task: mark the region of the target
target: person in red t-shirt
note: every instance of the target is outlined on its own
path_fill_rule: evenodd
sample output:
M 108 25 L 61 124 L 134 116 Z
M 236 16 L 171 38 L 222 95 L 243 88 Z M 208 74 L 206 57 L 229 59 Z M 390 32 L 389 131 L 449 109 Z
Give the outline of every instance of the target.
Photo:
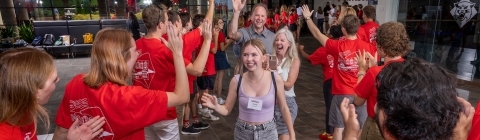
M 478 102 L 477 103 L 476 109 L 474 115 L 472 119 L 471 126 L 472 124 L 470 132 L 468 136 L 468 140 L 479 140 L 480 138 L 480 133 L 477 132 L 480 132 L 480 101 Z
M 288 23 L 288 14 L 287 16 L 288 9 L 286 5 L 282 5 L 280 11 L 281 11 L 280 15 L 281 23 L 289 24 Z
M 297 42 L 298 42 L 297 37 L 298 36 L 297 31 L 297 27 L 298 27 L 296 23 L 298 16 L 295 9 L 290 9 L 288 19 L 288 25 L 289 29 L 293 34 L 296 41 Z
M 410 48 L 408 35 L 403 24 L 396 22 L 388 22 L 383 24 L 377 31 L 378 34 L 377 39 L 378 55 L 385 59 L 385 65 L 377 66 L 377 54 L 374 55 L 367 52 L 365 53 L 360 53 L 359 57 L 357 58 L 357 62 L 359 66 L 358 79 L 358 83 L 355 89 L 354 103 L 358 106 L 364 105 L 367 101 L 367 109 L 368 117 L 361 135 L 361 139 L 367 139 L 372 138 L 381 137 L 381 135 L 376 124 L 375 119 L 374 107 L 376 103 L 377 93 L 375 86 L 376 83 L 375 80 L 378 74 L 384 66 L 390 63 L 395 62 L 399 62 L 403 61 L 402 56 L 408 52 Z
M 331 102 L 333 97 L 331 92 L 332 88 L 332 79 L 333 71 L 334 59 L 331 55 L 326 53 L 326 47 L 320 46 L 314 53 L 310 55 L 306 53 L 303 49 L 304 47 L 303 45 L 299 45 L 299 52 L 304 58 L 308 60 L 314 65 L 322 65 L 324 79 L 323 90 L 324 97 L 326 109 L 325 122 L 326 132 L 323 133 L 318 136 L 323 140 L 325 140 L 329 138 L 331 139 L 332 138 L 333 128 L 332 126 L 328 124 L 329 120 L 330 108 Z M 332 36 L 331 40 L 332 39 L 338 40 L 341 37 L 343 36 L 340 25 L 335 25 L 331 27 L 330 28 L 330 35 Z
M 332 83 L 332 91 L 333 97 L 330 111 L 330 117 L 329 124 L 334 127 L 333 139 L 341 139 L 343 131 L 344 125 L 339 106 L 343 99 L 344 98 L 349 98 L 353 104 L 354 93 L 355 95 L 354 88 L 357 83 L 358 66 L 355 60 L 355 56 L 359 50 L 365 50 L 373 54 L 370 50 L 371 44 L 363 41 L 357 37 L 357 32 L 360 25 L 360 20 L 354 15 L 346 15 L 340 23 L 343 34 L 346 38 L 345 40 L 333 40 L 322 34 L 310 18 L 313 11 L 309 10 L 308 6 L 303 6 L 303 13 L 308 26 L 313 35 L 320 43 L 326 47 L 327 53 L 333 56 L 334 60 L 334 69 Z M 357 119 L 359 120 L 361 128 L 367 116 L 366 111 L 366 106 L 358 106 L 356 110 L 359 117 Z
M 164 36 L 166 30 L 152 30 L 152 32 L 147 34 L 147 36 L 136 41 L 136 44 L 139 51 L 141 53 L 136 62 L 137 64 L 146 65 L 143 67 L 137 67 L 133 70 L 137 73 L 144 73 L 147 71 L 146 75 L 141 77 L 135 77 L 132 84 L 144 87 L 144 88 L 169 91 L 173 91 L 174 86 L 176 85 L 175 81 L 175 73 L 172 68 L 173 67 L 171 53 L 159 39 L 166 40 L 170 40 Z M 177 117 L 177 112 L 175 107 L 167 108 L 167 115 L 165 119 L 150 126 L 145 129 L 145 135 L 146 139 L 156 139 L 160 137 L 160 139 L 175 139 L 179 138 L 178 124 Z M 189 53 L 197 47 L 192 45 L 195 41 L 191 42 L 186 39 L 184 44 L 186 51 L 182 52 L 188 56 L 184 57 L 186 69 L 188 74 L 194 76 L 199 76 L 203 72 L 208 55 L 208 47 L 210 46 L 210 42 L 203 42 L 197 59 L 192 63 Z M 208 13 L 209 13 L 207 20 L 203 22 L 202 34 L 205 40 L 211 40 L 211 25 L 208 23 L 213 16 L 214 5 L 210 5 Z M 165 22 L 170 21 L 175 25 L 175 32 L 181 31 L 182 26 L 180 18 L 176 12 L 171 12 L 169 11 L 165 17 Z M 144 14 L 142 19 L 157 18 L 152 14 Z M 150 24 L 156 24 L 154 23 L 145 23 L 145 25 Z M 207 127 L 201 128 L 206 130 Z M 210 0 L 211 4 L 214 0 Z M 160 24 L 164 24 L 161 21 Z M 196 31 L 198 34 L 199 30 Z
M 214 56 L 216 75 L 214 85 L 213 95 L 216 95 L 218 100 L 221 105 L 225 102 L 224 98 L 221 97 L 223 84 L 223 77 L 225 73 L 225 70 L 230 69 L 231 67 L 228 61 L 227 56 L 225 51 L 228 46 L 226 44 L 226 40 L 225 36 L 222 31 L 224 27 L 224 22 L 222 19 L 218 18 L 214 18 L 213 23 L 214 27 L 213 28 L 218 30 L 218 37 L 217 42 L 212 43 L 217 47 L 217 50 Z
M 265 27 L 273 32 L 275 32 L 276 26 L 275 28 L 274 16 L 274 12 L 272 9 L 268 11 L 267 20 L 265 23 Z
M 377 102 L 375 106 L 375 110 L 376 124 L 382 134 L 380 137 L 387 140 L 420 139 L 443 139 L 466 140 L 469 132 L 478 133 L 478 131 L 470 131 L 471 125 L 475 110 L 469 102 L 458 96 L 456 89 L 456 77 L 441 66 L 436 64 L 427 62 L 420 58 L 408 58 L 401 62 L 396 62 L 386 65 L 381 71 L 375 79 L 376 87 L 378 89 Z M 341 110 L 346 123 L 345 139 L 356 139 L 360 131 L 356 117 L 354 105 L 349 103 L 348 99 L 344 99 L 341 105 Z M 378 33 L 378 37 L 383 36 Z M 379 40 L 377 43 L 381 44 Z
M 0 108 L 0 138 L 2 140 L 37 140 L 36 125 L 39 119 L 43 120 L 48 129 L 49 123 L 49 116 L 45 108 L 40 107 L 48 102 L 59 80 L 54 62 L 51 56 L 45 52 L 34 48 L 18 48 L 3 52 L 0 56 L 0 68 L 2 71 L 0 74 L 0 101 L 2 101 Z M 79 119 L 75 120 L 73 127 L 69 127 L 67 139 L 76 140 L 81 140 L 79 139 L 90 140 L 102 132 L 101 126 L 105 123 L 104 118 L 96 117 L 86 122 L 79 125 Z
M 375 19 L 376 11 L 375 7 L 369 5 L 364 8 L 363 7 L 364 14 L 361 15 L 363 15 L 362 18 L 365 23 L 366 24 L 361 25 L 361 26 L 364 30 L 366 36 L 367 42 L 371 43 L 376 44 L 375 40 L 376 34 L 376 29 L 380 27 L 376 22 L 375 24 Z M 375 51 L 376 51 L 376 46 L 375 48 L 371 48 Z
M 183 48 L 181 36 L 176 33 L 172 24 L 168 24 L 168 34 L 170 39 L 168 43 L 168 48 L 163 44 L 156 49 L 168 49 L 163 51 L 169 51 L 173 62 L 175 74 L 174 81 L 177 83 L 174 88 L 173 92 L 158 90 L 151 90 L 138 86 L 128 86 L 129 80 L 142 78 L 148 84 L 148 77 L 150 73 L 154 72 L 154 69 L 149 69 L 148 65 L 152 65 L 147 60 L 142 63 L 135 63 L 139 55 L 134 41 L 130 33 L 126 30 L 109 28 L 99 31 L 96 36 L 98 40 L 94 42 L 92 49 L 92 62 L 89 72 L 75 76 L 67 85 L 63 99 L 58 110 L 55 122 L 58 126 L 55 131 L 54 135 L 54 139 L 65 139 L 66 128 L 70 127 L 75 119 L 87 120 L 95 116 L 100 116 L 105 117 L 105 124 L 101 135 L 96 138 L 107 139 L 145 139 L 144 128 L 167 117 L 167 108 L 183 104 L 188 101 L 188 81 L 182 51 Z M 148 13 L 154 13 L 158 16 L 164 12 L 152 4 L 143 10 Z M 159 31 L 165 30 L 166 26 L 162 23 L 158 23 L 161 25 L 147 24 L 147 28 L 151 31 L 152 27 Z M 143 71 L 132 73 L 133 69 L 138 69 L 140 68 L 148 68 Z M 154 35 L 150 31 L 148 35 Z
M 276 8 L 274 14 L 275 12 L 274 19 L 275 31 L 280 29 L 277 28 L 279 28 L 281 21 L 280 9 L 278 8 Z

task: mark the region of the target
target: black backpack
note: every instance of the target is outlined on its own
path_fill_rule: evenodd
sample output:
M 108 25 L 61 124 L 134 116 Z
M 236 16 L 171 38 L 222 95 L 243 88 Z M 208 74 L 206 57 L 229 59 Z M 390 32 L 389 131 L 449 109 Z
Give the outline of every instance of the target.
M 44 39 L 42 43 L 44 45 L 53 45 L 55 41 L 55 39 L 53 35 L 54 34 L 45 34 L 44 37 Z

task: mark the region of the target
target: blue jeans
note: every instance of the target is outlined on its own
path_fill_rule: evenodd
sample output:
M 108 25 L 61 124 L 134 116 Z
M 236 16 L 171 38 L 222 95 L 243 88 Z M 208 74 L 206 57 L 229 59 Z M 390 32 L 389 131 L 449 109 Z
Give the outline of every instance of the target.
M 317 19 L 317 28 L 323 33 L 324 33 L 323 29 L 324 19 Z

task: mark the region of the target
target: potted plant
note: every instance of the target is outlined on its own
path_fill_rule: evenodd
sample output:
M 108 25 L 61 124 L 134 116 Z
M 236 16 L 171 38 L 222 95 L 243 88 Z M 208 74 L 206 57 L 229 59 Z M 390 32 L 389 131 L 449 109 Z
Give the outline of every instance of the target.
M 23 24 L 19 26 L 18 27 L 18 34 L 20 37 L 20 38 L 29 43 L 30 43 L 34 40 L 35 36 L 33 30 L 33 28 L 31 24 L 29 25 Z
M 13 42 L 15 41 L 13 37 L 15 37 L 15 31 L 13 27 L 11 26 L 7 26 L 4 28 L 0 28 L 0 34 L 2 37 L 1 43 L 1 47 L 6 48 L 14 47 L 13 46 Z

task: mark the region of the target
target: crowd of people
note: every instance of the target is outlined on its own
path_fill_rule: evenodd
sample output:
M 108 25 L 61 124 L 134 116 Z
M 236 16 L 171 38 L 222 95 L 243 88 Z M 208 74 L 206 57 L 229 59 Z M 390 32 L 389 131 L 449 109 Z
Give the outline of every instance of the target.
M 222 32 L 226 21 L 214 16 L 214 5 L 210 5 L 205 15 L 198 14 L 180 13 L 171 10 L 172 4 L 167 0 L 154 2 L 143 10 L 142 19 L 148 31 L 146 36 L 141 37 L 126 30 L 111 28 L 103 29 L 96 34 L 92 48 L 90 69 L 86 73 L 76 75 L 66 86 L 64 95 L 55 118 L 54 140 L 122 139 L 175 140 L 180 139 L 180 134 L 198 134 L 211 126 L 205 122 L 219 120 L 215 113 L 225 116 L 231 114 L 237 101 L 239 113 L 234 128 L 234 140 L 295 140 L 294 124 L 298 110 L 294 88 L 300 71 L 301 60 L 305 59 L 314 65 L 321 65 L 323 70 L 323 93 L 326 107 L 325 124 L 326 131 L 318 135 L 321 140 L 364 139 L 479 139 L 480 134 L 473 131 L 480 130 L 480 111 L 476 111 L 469 102 L 458 96 L 456 89 L 456 77 L 440 66 L 407 55 L 410 51 L 409 39 L 403 23 L 389 22 L 380 25 L 375 22 L 375 7 L 369 6 L 342 4 L 340 10 L 328 2 L 326 8 L 318 7 L 317 13 L 301 3 L 297 8 L 284 5 L 274 10 L 261 3 L 256 4 L 246 18 L 241 15 L 245 0 L 232 0 L 234 12 L 226 35 Z M 59 79 L 52 57 L 43 51 L 32 48 L 19 48 L 0 53 L 0 84 L 0 139 L 36 139 L 37 122 L 44 122 L 49 129 L 49 115 L 42 105 L 47 103 Z M 298 43 L 301 27 L 305 23 L 315 39 L 322 45 L 311 55 L 304 51 L 305 46 Z M 231 46 L 238 63 L 234 68 L 236 73 L 229 82 L 226 99 L 222 98 L 223 79 L 226 70 L 231 68 L 226 55 L 227 46 Z M 175 106 L 183 105 L 183 116 L 178 117 Z M 313 16 L 318 20 L 316 25 L 312 20 Z M 179 125 L 177 118 L 183 119 Z

